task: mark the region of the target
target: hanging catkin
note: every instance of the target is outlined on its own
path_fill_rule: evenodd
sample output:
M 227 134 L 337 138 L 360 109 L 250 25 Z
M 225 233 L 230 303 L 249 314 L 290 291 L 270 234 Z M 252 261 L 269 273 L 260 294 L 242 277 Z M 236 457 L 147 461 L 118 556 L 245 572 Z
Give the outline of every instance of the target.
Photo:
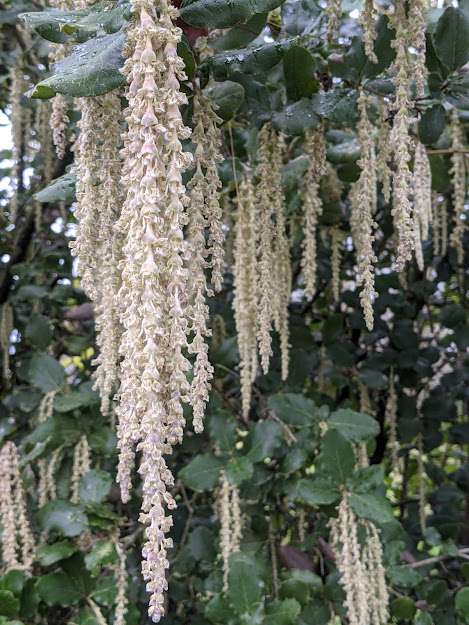
M 99 146 L 98 177 L 99 185 L 95 202 L 99 209 L 98 236 L 96 241 L 99 264 L 96 268 L 96 284 L 94 306 L 96 338 L 99 352 L 93 364 L 97 365 L 94 388 L 99 391 L 101 399 L 101 410 L 104 415 L 110 414 L 110 399 L 118 384 L 118 367 L 121 326 L 119 318 L 117 295 L 121 284 L 120 271 L 122 240 L 114 225 L 119 216 L 123 198 L 120 182 L 121 162 L 119 155 L 122 116 L 120 98 L 115 91 L 101 97 L 98 102 L 100 106 L 100 128 L 103 136 Z
M 352 186 L 350 195 L 351 207 L 351 229 L 357 260 L 357 284 L 361 286 L 360 299 L 367 328 L 371 331 L 374 325 L 373 312 L 373 304 L 375 296 L 374 283 L 374 264 L 377 260 L 373 250 L 374 232 L 376 225 L 373 218 L 377 202 L 377 176 L 375 148 L 372 134 L 373 129 L 367 114 L 367 96 L 361 89 L 358 102 L 360 117 L 358 125 L 358 135 L 361 151 L 361 155 L 358 164 L 361 170 L 359 180 Z
M 399 2 L 392 17 L 392 24 L 396 33 L 393 43 L 396 53 L 394 68 L 395 99 L 393 105 L 395 114 L 389 141 L 393 147 L 393 159 L 394 167 L 392 183 L 392 212 L 395 233 L 397 238 L 397 244 L 395 265 L 397 271 L 401 272 L 412 257 L 414 247 L 411 196 L 412 173 L 409 166 L 411 158 L 411 144 L 410 127 L 412 120 L 410 110 L 410 90 L 412 71 L 408 57 L 409 33 L 409 25 L 404 2 Z
M 416 142 L 414 158 L 413 187 L 413 222 L 415 255 L 417 264 L 420 270 L 423 271 L 424 265 L 422 246 L 422 241 L 427 240 L 429 236 L 429 227 L 432 217 L 431 190 L 431 174 L 430 165 L 425 147 L 419 142 Z
M 271 191 L 275 173 L 272 169 L 272 131 L 269 124 L 265 124 L 259 132 L 258 141 L 256 176 L 257 180 L 256 191 L 256 200 L 259 222 L 258 261 L 258 285 L 257 289 L 258 301 L 258 323 L 257 334 L 261 367 L 264 373 L 268 373 L 270 358 L 272 354 L 271 339 L 271 334 L 273 322 L 273 310 L 274 282 L 277 278 L 273 271 L 274 253 L 274 234 L 273 213 L 274 209 Z
M 126 621 L 126 616 L 128 609 L 128 600 L 127 596 L 128 578 L 126 567 L 126 555 L 122 545 L 117 538 L 114 540 L 114 544 L 118 557 L 118 561 L 116 575 L 117 594 L 116 597 L 115 604 L 114 625 L 125 625 Z
M 242 532 L 242 524 L 239 495 L 237 487 L 230 484 L 223 470 L 220 475 L 220 485 L 218 491 L 216 503 L 217 514 L 220 525 L 220 548 L 222 557 L 223 575 L 223 589 L 226 593 L 228 589 L 229 563 L 229 559 L 232 553 L 239 551 Z
M 375 63 L 379 62 L 374 51 L 374 46 L 376 35 L 376 27 L 375 22 L 376 20 L 374 12 L 374 0 L 364 0 L 363 6 L 360 15 L 359 20 L 363 30 L 363 41 L 366 55 L 371 62 Z
M 193 334 L 193 338 L 189 345 L 189 352 L 195 354 L 194 373 L 191 388 L 191 402 L 193 409 L 193 425 L 196 432 L 202 432 L 205 406 L 209 396 L 210 382 L 213 376 L 213 368 L 209 361 L 207 339 L 211 333 L 208 327 L 209 308 L 206 303 L 206 297 L 214 292 L 206 284 L 205 267 L 212 267 L 212 284 L 214 290 L 218 291 L 222 288 L 224 256 L 223 249 L 222 210 L 220 204 L 220 192 L 221 184 L 218 174 L 217 165 L 221 159 L 220 133 L 217 126 L 222 121 L 215 113 L 207 97 L 198 90 L 194 96 L 194 128 L 192 140 L 195 145 L 195 172 L 189 184 L 190 193 L 189 216 L 189 269 L 191 277 L 191 290 L 189 312 L 189 329 Z
M 182 402 L 188 400 L 191 391 L 186 376 L 190 364 L 183 352 L 187 345 L 187 271 L 183 265 L 185 250 L 183 230 L 186 220 L 184 209 L 188 202 L 181 174 L 191 165 L 191 155 L 183 151 L 181 141 L 190 137 L 190 130 L 184 126 L 178 106 L 188 101 L 178 86 L 184 77 L 184 63 L 177 55 L 177 45 L 181 38 L 181 30 L 173 24 L 179 12 L 167 1 L 132 0 L 133 20 L 127 33 L 126 58 L 123 71 L 128 83 L 126 95 L 129 105 L 125 112 L 128 129 L 124 141 L 124 163 L 122 185 L 127 192 L 118 226 L 123 237 L 122 284 L 119 295 L 123 333 L 120 349 L 121 356 L 119 404 L 117 409 L 119 458 L 118 475 L 123 501 L 129 501 L 135 445 L 141 453 L 139 472 L 143 482 L 140 521 L 146 526 L 143 550 L 142 573 L 150 596 L 149 615 L 155 623 L 164 615 L 164 593 L 166 589 L 167 549 L 172 546 L 172 540 L 165 536 L 172 526 L 172 519 L 164 509 L 174 509 L 176 505 L 169 489 L 175 481 L 166 464 L 165 455 L 171 453 L 173 445 L 181 441 L 185 423 Z
M 350 505 L 348 493 L 344 492 L 338 510 L 338 517 L 330 520 L 331 534 L 331 544 L 337 556 L 336 561 L 338 569 L 341 574 L 340 582 L 346 594 L 346 598 L 344 603 L 350 625 L 387 625 L 389 616 L 388 609 L 389 598 L 385 578 L 385 570 L 383 564 L 383 552 L 378 530 L 371 522 L 357 519 Z M 358 541 L 358 531 L 360 524 L 364 527 L 366 539 L 363 547 Z
M 73 462 L 71 480 L 71 487 L 70 485 L 71 493 L 70 498 L 73 503 L 78 503 L 80 498 L 79 494 L 81 478 L 91 469 L 91 456 L 87 438 L 84 434 L 77 443 L 74 448 Z
M 341 0 L 327 0 L 326 3 L 325 11 L 327 19 L 327 31 L 326 35 L 329 42 L 332 40 L 339 28 L 342 14 L 342 4 Z
M 466 179 L 463 130 L 460 122 L 457 110 L 454 108 L 451 113 L 451 148 L 453 151 L 451 155 L 451 167 L 450 171 L 451 175 L 452 187 L 453 219 L 453 228 L 450 237 L 451 244 L 456 251 L 458 265 L 462 267 L 464 260 L 464 234 L 466 227 L 467 217 L 464 213 L 464 206 L 466 194 Z
M 52 457 L 47 459 L 43 458 L 38 460 L 38 468 L 39 478 L 37 490 L 38 494 L 38 503 L 40 507 L 44 505 L 49 501 L 55 498 L 56 494 L 56 490 L 54 476 L 54 470 L 56 466 L 58 458 L 54 450 Z M 45 394 L 40 403 L 38 414 L 38 424 L 46 422 L 53 414 L 54 400 L 58 390 L 54 390 Z
M 11 185 L 12 193 L 9 204 L 9 219 L 11 223 L 15 222 L 18 210 L 18 191 L 21 184 L 20 178 L 22 169 L 20 160 L 21 161 L 24 145 L 24 114 L 21 99 L 27 87 L 24 75 L 23 61 L 19 53 L 12 67 L 10 73 L 10 87 L 9 96 L 12 144 L 12 158 Z
M 240 367 L 242 406 L 243 416 L 247 417 L 250 409 L 252 384 L 257 372 L 257 339 L 256 335 L 257 323 L 257 312 L 256 247 L 257 237 L 256 233 L 258 224 L 252 179 L 248 173 L 241 181 L 239 186 L 238 205 L 236 225 L 234 263 L 234 284 L 235 292 L 233 304 L 240 358 Z
M 282 184 L 282 176 L 283 158 L 285 150 L 285 140 L 283 135 L 272 132 L 272 181 L 271 198 L 275 223 L 274 230 L 273 262 L 272 273 L 276 278 L 273 291 L 273 312 L 274 326 L 279 335 L 281 355 L 281 377 L 284 381 L 288 378 L 290 345 L 289 320 L 289 307 L 292 285 L 292 277 L 289 239 L 287 235 L 286 216 L 286 209 Z
M 322 212 L 322 203 L 319 193 L 321 177 L 324 175 L 326 167 L 326 154 L 324 132 L 322 128 L 307 135 L 304 150 L 310 161 L 305 177 L 303 192 L 304 220 L 304 238 L 302 246 L 303 250 L 301 262 L 305 284 L 305 296 L 311 300 L 316 290 L 317 266 L 317 230 L 318 220 Z
M 380 99 L 379 108 L 379 113 L 377 147 L 377 158 L 376 163 L 378 180 L 382 186 L 382 191 L 385 202 L 389 202 L 391 195 L 391 172 L 389 162 L 392 156 L 392 147 L 390 143 L 390 126 L 388 121 L 389 109 L 388 103 Z
M 340 298 L 340 276 L 341 264 L 343 232 L 336 226 L 331 229 L 331 280 L 333 299 L 336 304 Z
M 393 469 L 397 470 L 399 461 L 398 455 L 399 449 L 399 442 L 397 436 L 397 418 L 398 400 L 395 385 L 395 375 L 393 369 L 391 369 L 389 380 L 389 386 L 385 409 L 385 422 L 388 428 L 388 447 L 391 451 L 391 456 Z
M 416 97 L 420 98 L 424 97 L 427 82 L 428 72 L 426 65 L 426 29 L 428 5 L 428 0 L 413 0 L 409 5 L 409 17 L 408 21 L 409 25 L 408 34 L 409 40 L 409 44 L 415 51 L 415 57 L 413 61 L 412 74 L 416 87 Z
M 2 376 L 4 380 L 8 380 L 11 376 L 10 361 L 10 336 L 13 329 L 14 321 L 14 316 L 13 309 L 10 303 L 7 301 L 1 306 L 0 331 L 0 346 L 2 350 Z
M 26 498 L 21 476 L 17 448 L 13 442 L 6 442 L 0 451 L 0 473 L 2 477 L 0 481 L 0 522 L 2 527 L 1 538 L 1 552 L 4 569 L 7 571 L 11 569 L 21 569 L 31 573 L 35 547 L 33 537 L 27 516 Z

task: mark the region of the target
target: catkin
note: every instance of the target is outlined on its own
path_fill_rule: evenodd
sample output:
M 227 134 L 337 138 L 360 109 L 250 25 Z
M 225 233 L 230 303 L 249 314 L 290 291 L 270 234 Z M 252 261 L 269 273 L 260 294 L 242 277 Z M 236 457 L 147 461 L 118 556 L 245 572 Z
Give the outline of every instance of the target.
M 395 265 L 397 271 L 402 272 L 407 262 L 411 260 L 414 247 L 414 233 L 412 216 L 411 193 L 412 176 L 409 165 L 411 158 L 411 145 L 410 126 L 412 122 L 410 110 L 410 87 L 412 71 L 408 57 L 408 30 L 409 26 L 404 3 L 397 4 L 392 20 L 392 24 L 396 32 L 395 39 L 392 44 L 396 52 L 396 56 L 394 64 L 394 81 L 396 93 L 393 108 L 395 113 L 393 125 L 390 136 L 390 141 L 393 146 L 393 155 L 394 169 L 392 181 L 392 190 L 393 196 L 392 213 L 395 232 L 397 237 L 397 245 Z
M 117 228 L 124 240 L 121 265 L 122 285 L 119 294 L 123 332 L 120 348 L 121 357 L 119 402 L 117 407 L 119 460 L 118 475 L 123 501 L 129 501 L 135 448 L 142 453 L 139 470 L 143 484 L 140 520 L 145 526 L 142 572 L 150 598 L 148 614 L 155 623 L 164 615 L 164 594 L 167 589 L 166 570 L 169 566 L 167 551 L 173 544 L 168 534 L 173 519 L 165 512 L 177 506 L 170 490 L 174 480 L 164 458 L 182 438 L 184 425 L 183 402 L 190 400 L 190 387 L 186 375 L 191 365 L 186 357 L 188 324 L 187 317 L 188 277 L 184 262 L 186 250 L 183 228 L 187 221 L 185 211 L 188 201 L 181 174 L 190 167 L 193 157 L 182 149 L 181 141 L 190 137 L 190 130 L 184 126 L 179 107 L 188 100 L 180 90 L 180 80 L 185 78 L 183 61 L 177 56 L 177 45 L 181 38 L 181 30 L 173 24 L 179 12 L 168 0 L 132 0 L 133 20 L 128 30 L 123 72 L 128 82 L 126 94 L 129 105 L 125 112 L 127 127 L 122 154 L 124 159 L 122 185 L 127 192 Z
M 33 562 L 35 545 L 27 514 L 26 497 L 19 466 L 19 460 L 17 448 L 13 442 L 6 442 L 0 451 L 0 473 L 2 477 L 0 484 L 0 520 L 2 528 L 1 538 L 2 558 L 6 570 L 15 569 L 23 569 L 30 574 Z
M 341 575 L 340 582 L 346 594 L 346 598 L 344 604 L 350 625 L 387 625 L 389 617 L 388 607 L 389 599 L 383 563 L 383 552 L 378 530 L 370 521 L 357 519 L 350 505 L 348 493 L 344 492 L 338 508 L 338 517 L 330 520 L 331 536 L 331 544 L 337 556 L 336 560 L 338 569 Z M 360 525 L 364 527 L 366 539 L 362 546 L 358 539 L 358 530 Z
M 343 234 L 339 227 L 333 227 L 331 231 L 331 275 L 332 293 L 334 302 L 337 303 L 340 298 L 340 279 L 341 261 L 342 251 L 341 247 L 343 239 Z
M 462 126 L 459 119 L 457 109 L 454 108 L 451 113 L 451 148 L 453 151 L 451 157 L 451 169 L 450 169 L 452 184 L 453 222 L 453 228 L 450 237 L 450 243 L 456 251 L 458 265 L 462 267 L 464 260 L 464 233 L 466 228 L 467 216 L 465 215 L 464 207 L 466 195 L 466 178 L 464 148 L 464 136 Z
M 374 51 L 374 46 L 376 35 L 376 31 L 374 9 L 374 4 L 373 0 L 365 0 L 360 15 L 359 20 L 363 30 L 363 41 L 366 55 L 371 62 L 375 63 L 379 62 Z
M 81 478 L 91 469 L 91 458 L 90 451 L 87 439 L 84 434 L 77 443 L 74 448 L 73 462 L 71 480 L 71 494 L 70 498 L 73 503 L 78 503 L 80 498 L 79 494 Z
M 11 183 L 12 193 L 9 204 L 9 218 L 11 223 L 15 222 L 18 210 L 18 193 L 21 182 L 20 178 L 21 172 L 21 161 L 24 144 L 24 114 L 21 100 L 27 87 L 25 79 L 22 59 L 19 54 L 15 60 L 10 72 L 10 87 L 9 96 L 11 127 L 12 141 L 12 162 Z
M 373 129 L 367 114 L 367 97 L 364 91 L 360 91 L 358 103 L 360 115 L 358 127 L 358 134 L 361 150 L 361 155 L 358 163 L 361 170 L 359 180 L 352 185 L 350 194 L 351 208 L 351 230 L 357 258 L 357 284 L 361 286 L 360 301 L 362 307 L 367 328 L 371 331 L 374 325 L 373 304 L 376 294 L 374 288 L 374 264 L 377 260 L 373 250 L 374 233 L 376 226 L 373 216 L 375 212 L 377 203 L 377 176 L 375 147 L 372 134 Z
M 241 180 L 237 199 L 238 205 L 236 225 L 234 264 L 234 285 L 235 291 L 233 304 L 240 358 L 240 367 L 242 406 L 243 415 L 247 418 L 250 408 L 252 389 L 252 384 L 257 372 L 257 338 L 256 334 L 257 324 L 257 283 L 256 254 L 257 228 L 258 224 L 252 179 L 249 173 Z
M 10 336 L 13 329 L 14 317 L 13 309 L 10 303 L 7 301 L 1 306 L 0 331 L 0 346 L 2 350 L 2 376 L 4 380 L 8 380 L 11 376 L 12 373 L 10 367 Z
M 229 559 L 232 553 L 239 551 L 242 534 L 242 522 L 239 493 L 237 487 L 230 484 L 224 471 L 220 473 L 220 485 L 218 491 L 216 503 L 217 507 L 217 513 L 220 524 L 220 547 L 222 559 L 223 573 L 223 589 L 225 593 L 228 589 Z
M 311 300 L 316 290 L 317 270 L 317 230 L 318 220 L 322 212 L 322 203 L 319 193 L 321 177 L 325 174 L 326 155 L 324 131 L 321 129 L 306 136 L 305 153 L 310 158 L 310 163 L 306 173 L 303 191 L 304 221 L 304 238 L 302 246 L 302 254 L 301 265 L 303 272 L 305 284 L 305 296 Z

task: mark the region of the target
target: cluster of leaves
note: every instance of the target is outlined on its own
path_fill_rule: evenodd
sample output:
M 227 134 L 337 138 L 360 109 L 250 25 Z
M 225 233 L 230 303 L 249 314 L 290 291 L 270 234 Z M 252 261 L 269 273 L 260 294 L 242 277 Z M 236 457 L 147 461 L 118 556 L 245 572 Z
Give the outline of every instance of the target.
M 213 624 L 326 625 L 335 614 L 345 621 L 344 596 L 328 541 L 328 522 L 346 486 L 356 516 L 372 520 L 382 530 L 393 617 L 400 623 L 448 625 L 469 621 L 469 564 L 463 547 L 469 545 L 469 425 L 463 403 L 467 396 L 467 278 L 451 247 L 444 256 L 433 256 L 431 242 L 424 245 L 426 272 L 411 264 L 403 281 L 389 270 L 392 232 L 389 206 L 380 195 L 376 219 L 380 226 L 375 331 L 366 332 L 356 290 L 344 288 L 339 305 L 332 302 L 329 228 L 334 225 L 349 234 L 349 210 L 346 187 L 358 177 L 359 150 L 354 131 L 358 87 L 392 98 L 393 86 L 388 71 L 393 59 L 392 32 L 386 17 L 379 20 L 375 48 L 378 64 L 368 62 L 357 23 L 348 14 L 360 4 L 345 0 L 340 42 L 325 43 L 325 12 L 317 0 L 196 0 L 181 3 L 184 37 L 178 49 L 186 64 L 188 95 L 194 78 L 205 85 L 223 120 L 225 162 L 219 166 L 226 194 L 235 194 L 234 174 L 255 158 L 257 130 L 268 119 L 288 137 L 290 147 L 283 175 L 291 231 L 294 286 L 300 290 L 301 182 L 309 162 L 301 151 L 301 135 L 326 122 L 329 160 L 346 190 L 339 199 L 324 185 L 318 256 L 318 290 L 312 303 L 295 296 L 291 305 L 291 369 L 287 382 L 281 383 L 277 348 L 269 375 L 257 378 L 249 423 L 240 419 L 238 360 L 232 310 L 232 276 L 228 271 L 224 292 L 211 302 L 213 316 L 221 317 L 227 332 L 214 338 L 210 355 L 216 371 L 205 434 L 196 437 L 189 431 L 171 461 L 180 506 L 174 515 L 174 541 L 169 583 L 167 623 Z M 138 498 L 123 507 L 115 483 L 116 441 L 112 426 L 99 414 L 99 400 L 92 388 L 93 324 L 67 249 L 74 212 L 67 210 L 67 224 L 62 224 L 57 202 L 73 205 L 74 185 L 70 153 L 56 167 L 56 180 L 34 196 L 42 205 L 43 226 L 37 230 L 31 210 L 35 188 L 20 188 L 21 215 L 13 228 L 5 224 L 1 232 L 0 301 L 12 304 L 16 320 L 12 346 L 12 377 L 0 394 L 0 440 L 13 439 L 19 446 L 34 530 L 39 542 L 33 578 L 15 570 L 0 577 L 0 625 L 37 622 L 99 625 L 93 605 L 111 622 L 115 607 L 117 555 L 113 540 L 118 533 L 126 550 L 129 581 L 127 625 L 146 622 L 146 595 L 139 574 Z M 21 46 L 32 88 L 23 105 L 26 112 L 58 92 L 70 98 L 70 137 L 76 130 L 71 97 L 97 96 L 122 85 L 122 49 L 129 12 L 128 0 L 98 2 L 85 11 L 36 10 L 33 2 L 12 2 L 0 15 L 3 32 L 0 54 L 2 108 L 7 111 L 8 70 Z M 430 151 L 434 189 L 445 196 L 451 213 L 448 107 L 456 106 L 463 121 L 469 116 L 467 64 L 469 45 L 467 4 L 429 12 L 427 51 L 430 94 L 415 104 L 416 133 Z M 228 591 L 224 593 L 217 520 L 214 505 L 221 468 L 240 492 L 244 521 L 241 551 L 231 556 Z M 391 370 L 397 380 L 399 452 L 403 468 L 400 481 L 394 480 L 388 451 L 385 412 Z M 57 499 L 39 509 L 36 497 L 37 462 L 60 448 L 63 456 L 56 474 Z M 93 469 L 82 478 L 79 504 L 69 503 L 73 448 L 84 433 L 91 448 Z M 417 438 L 424 440 L 427 530 L 419 527 Z M 216 54 L 200 63 L 192 44 L 197 36 L 216 28 L 226 29 L 212 43 Z M 50 49 L 46 42 L 70 44 L 69 56 L 44 72 Z M 45 423 L 36 423 L 41 398 L 56 390 L 53 414 Z M 353 276 L 354 254 L 347 248 L 343 253 L 342 278 Z M 357 470 L 356 449 L 366 444 L 372 465 Z M 374 417 L 360 412 L 360 396 L 364 386 L 370 396 Z M 40 152 L 26 165 L 39 173 L 43 164 Z M 26 38 L 17 15 L 21 13 L 32 35 Z M 426 388 L 426 400 L 418 408 L 415 396 Z M 0 174 L 6 179 L 11 172 L 6 160 Z M 8 191 L 0 191 L 2 204 L 8 206 Z M 278 581 L 271 560 L 277 554 Z M 304 537 L 297 523 L 305 517 Z

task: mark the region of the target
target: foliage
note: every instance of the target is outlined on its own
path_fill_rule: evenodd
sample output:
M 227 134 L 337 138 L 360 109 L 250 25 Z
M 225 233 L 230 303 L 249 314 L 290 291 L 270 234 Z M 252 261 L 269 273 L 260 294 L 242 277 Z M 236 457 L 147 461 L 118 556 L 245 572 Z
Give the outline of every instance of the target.
M 222 117 L 224 162 L 219 165 L 225 197 L 233 199 L 240 174 L 255 160 L 258 130 L 267 120 L 286 135 L 289 148 L 282 178 L 292 245 L 294 290 L 290 306 L 291 365 L 288 380 L 282 381 L 278 344 L 269 374 L 257 377 L 250 419 L 241 418 L 237 349 L 232 308 L 233 275 L 227 270 L 223 291 L 210 301 L 212 317 L 222 320 L 225 333 L 214 333 L 209 353 L 215 372 L 204 434 L 195 435 L 189 430 L 169 461 L 177 479 L 167 616 L 164 623 L 294 625 L 325 625 L 335 617 L 345 623 L 344 598 L 330 546 L 328 522 L 346 487 L 355 516 L 372 521 L 381 530 L 394 621 L 419 625 L 469 623 L 469 426 L 467 415 L 467 266 L 461 266 L 453 246 L 434 255 L 434 240 L 424 242 L 424 271 L 413 261 L 401 275 L 391 270 L 392 238 L 390 206 L 380 191 L 377 212 L 375 328 L 366 330 L 354 277 L 355 255 L 347 241 L 350 234 L 348 188 L 358 178 L 360 150 L 356 132 L 358 89 L 380 96 L 394 93 L 390 70 L 394 55 L 389 19 L 380 17 L 375 45 L 376 65 L 366 57 L 360 29 L 350 13 L 361 3 L 342 1 L 341 39 L 327 40 L 324 4 L 313 0 L 197 0 L 182 2 L 181 15 L 185 37 L 179 49 L 190 77 L 182 89 L 189 94 L 198 79 Z M 115 610 L 117 565 L 116 535 L 125 547 L 129 582 L 127 625 L 146 622 L 146 596 L 139 569 L 141 537 L 138 496 L 123 505 L 115 485 L 117 453 L 113 424 L 99 412 L 99 399 L 91 384 L 96 349 L 92 316 L 67 248 L 75 227 L 73 153 L 68 149 L 64 161 L 54 160 L 52 178 L 45 174 L 46 145 L 34 130 L 21 155 L 18 218 L 12 227 L 5 218 L 1 229 L 0 302 L 13 305 L 14 325 L 9 348 L 12 372 L 0 392 L 0 441 L 14 440 L 20 449 L 31 520 L 39 544 L 32 577 L 12 570 L 0 577 L 0 624 L 57 623 L 92 625 L 99 623 L 94 606 L 110 624 Z M 69 113 L 68 139 L 78 132 L 72 98 L 97 96 L 122 85 L 122 47 L 131 10 L 127 1 L 103 2 L 79 11 L 37 10 L 37 2 L 8 2 L 0 14 L 2 32 L 0 104 L 8 116 L 9 69 L 20 56 L 30 91 L 20 100 L 24 115 L 31 117 L 57 93 L 65 96 Z M 462 123 L 469 118 L 468 84 L 469 16 L 467 3 L 428 12 L 426 64 L 429 72 L 429 93 L 412 101 L 413 132 L 429 152 L 434 188 L 447 203 L 449 231 L 452 227 L 450 109 L 455 107 Z M 301 246 L 302 181 L 309 164 L 301 146 L 304 132 L 326 123 L 327 157 L 337 176 L 334 185 L 322 184 L 323 213 L 319 219 L 317 292 L 309 303 L 302 297 Z M 221 470 L 240 493 L 244 524 L 240 551 L 230 555 L 228 587 L 224 592 L 218 518 L 214 509 Z M 36 486 L 39 462 L 60 451 L 55 475 L 57 498 L 39 507 Z M 78 502 L 69 502 L 74 447 L 85 434 L 91 450 L 92 468 L 81 477 Z M 333 302 L 329 234 L 334 226 L 344 234 L 340 302 Z M 399 465 L 394 467 L 386 411 L 391 377 L 396 380 Z M 210 42 L 216 53 L 202 60 L 193 41 L 207 29 L 226 29 Z M 68 45 L 67 57 L 50 66 L 48 54 L 57 42 Z M 53 411 L 44 422 L 39 420 L 41 400 L 53 390 Z M 9 150 L 2 150 L 1 175 L 5 182 L 13 175 Z M 0 198 L 7 214 L 11 193 L 2 182 Z M 426 528 L 421 526 L 418 503 L 424 489 Z M 370 466 L 359 466 L 360 449 L 370 457 Z M 419 443 L 425 475 L 419 473 Z M 233 232 L 231 216 L 227 220 L 228 238 Z M 183 112 L 190 124 L 191 104 Z

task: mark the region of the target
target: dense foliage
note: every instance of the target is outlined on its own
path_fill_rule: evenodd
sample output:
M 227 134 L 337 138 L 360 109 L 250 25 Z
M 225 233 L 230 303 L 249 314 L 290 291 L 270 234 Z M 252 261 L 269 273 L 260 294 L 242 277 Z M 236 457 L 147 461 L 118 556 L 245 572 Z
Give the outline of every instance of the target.
M 191 409 L 184 407 L 187 424 L 183 441 L 166 460 L 176 480 L 172 490 L 175 501 L 165 623 L 291 625 L 355 624 L 346 608 L 340 547 L 333 537 L 339 505 L 346 495 L 362 545 L 379 529 L 389 597 L 389 622 L 419 625 L 469 623 L 469 469 L 467 276 L 467 217 L 455 206 L 467 193 L 464 170 L 468 116 L 469 6 L 464 0 L 426 9 L 426 46 L 409 52 L 416 57 L 423 51 L 427 71 L 423 94 L 414 83 L 409 98 L 409 142 L 417 140 L 430 160 L 433 221 L 418 257 L 395 271 L 396 233 L 386 181 L 380 177 L 369 242 L 376 257 L 374 285 L 366 292 L 358 284 L 353 191 L 363 179 L 367 135 L 382 150 L 400 135 L 381 136 L 382 128 L 397 128 L 402 110 L 395 111 L 396 12 L 412 10 L 413 1 L 379 0 L 375 41 L 359 18 L 363 2 L 302 0 L 190 0 L 181 3 L 179 24 L 184 34 L 177 48 L 188 77 L 180 85 L 189 102 L 181 107 L 185 124 L 195 129 L 198 113 L 193 96 L 200 87 L 218 116 L 223 160 L 219 163 L 226 251 L 222 290 L 209 298 L 211 335 L 209 357 L 214 369 L 203 434 L 193 432 Z M 105 414 L 93 381 L 97 352 L 93 314 L 68 246 L 77 233 L 75 150 L 85 109 L 82 102 L 114 91 L 116 107 L 124 106 L 123 46 L 132 16 L 129 0 L 106 1 L 68 10 L 44 7 L 37 0 L 0 1 L 0 103 L 4 116 L 3 137 L 12 129 L 15 147 L 2 150 L 0 291 L 3 370 L 0 410 L 1 463 L 8 467 L 11 440 L 16 444 L 27 512 L 36 547 L 31 566 L 6 567 L 7 535 L 1 527 L 0 625 L 90 625 L 147 623 L 147 596 L 140 569 L 143 529 L 139 522 L 141 486 L 124 505 L 116 481 L 118 455 L 114 413 Z M 285 141 L 279 176 L 265 192 L 272 203 L 284 193 L 291 264 L 292 294 L 288 293 L 290 358 L 287 376 L 280 338 L 274 334 L 269 373 L 257 373 L 246 410 L 233 306 L 237 246 L 234 235 L 244 180 L 262 159 L 262 128 Z M 315 151 L 309 140 L 315 131 L 324 131 L 327 164 L 316 187 L 321 209 L 315 213 L 314 288 L 307 294 L 303 214 Z M 52 137 L 59 129 L 50 114 L 54 96 L 64 102 L 63 158 L 56 157 Z M 1 475 L 0 499 L 20 482 Z M 419 185 L 423 175 L 414 178 L 414 195 L 431 192 Z M 129 601 L 122 621 L 123 592 Z M 189 138 L 184 149 L 195 152 Z

